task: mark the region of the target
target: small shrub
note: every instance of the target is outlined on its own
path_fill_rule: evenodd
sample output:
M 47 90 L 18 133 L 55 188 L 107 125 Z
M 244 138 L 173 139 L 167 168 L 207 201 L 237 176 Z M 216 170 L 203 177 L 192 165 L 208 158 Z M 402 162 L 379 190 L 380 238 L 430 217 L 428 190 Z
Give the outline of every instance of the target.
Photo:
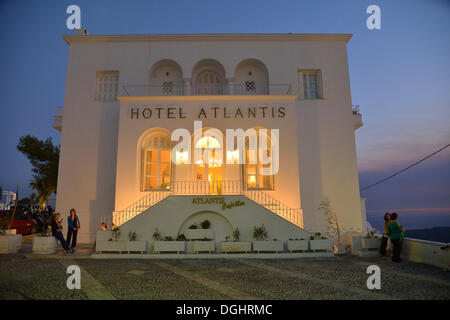
M 169 236 L 166 236 L 164 239 L 164 241 L 174 241 L 173 237 Z
M 114 241 L 118 241 L 120 237 L 120 229 L 121 228 L 113 226 L 116 228 L 113 229 L 111 235 L 112 233 L 112 240 Z
M 133 231 L 129 231 L 129 234 L 128 235 L 129 241 L 136 241 L 137 236 L 136 232 Z
M 155 231 L 152 236 L 155 241 L 160 241 L 161 239 L 161 234 L 157 228 L 155 228 Z
M 240 232 L 238 228 L 236 226 L 236 228 L 233 232 L 233 238 L 235 242 L 238 242 L 240 238 Z
M 181 234 L 177 236 L 176 241 L 185 241 L 187 240 L 184 234 Z
M 199 227 L 195 224 L 193 224 L 189 226 L 189 229 L 196 229 Z
M 209 220 L 205 220 L 201 222 L 201 225 L 202 229 L 209 229 L 211 224 Z
M 265 240 L 268 238 L 268 234 L 266 229 L 264 225 L 264 224 L 259 227 L 254 226 L 253 236 L 254 240 L 259 240 L 257 241 Z

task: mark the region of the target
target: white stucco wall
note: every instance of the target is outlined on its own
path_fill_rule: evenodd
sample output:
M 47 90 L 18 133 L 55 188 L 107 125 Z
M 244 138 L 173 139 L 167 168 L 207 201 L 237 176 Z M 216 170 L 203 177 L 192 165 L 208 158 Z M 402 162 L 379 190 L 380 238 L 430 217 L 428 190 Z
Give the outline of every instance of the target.
M 165 59 L 172 59 L 180 65 L 184 79 L 191 77 L 194 64 L 203 59 L 215 59 L 223 65 L 226 78 L 233 78 L 236 67 L 241 61 L 250 58 L 259 59 L 268 69 L 270 84 L 291 84 L 293 94 L 297 93 L 298 82 L 296 73 L 300 69 L 327 69 L 328 99 L 277 101 L 273 103 L 287 103 L 292 110 L 289 117 L 278 123 L 260 121 L 253 123 L 237 120 L 233 122 L 233 127 L 246 128 L 255 125 L 273 128 L 280 126 L 283 132 L 296 132 L 290 140 L 282 139 L 282 148 L 288 149 L 281 158 L 287 176 L 280 183 L 279 195 L 289 206 L 303 208 L 306 229 L 313 231 L 324 229 L 324 224 L 316 209 L 322 200 L 328 199 L 346 229 L 360 229 L 362 221 L 359 198 L 355 144 L 351 111 L 351 103 L 346 48 L 348 36 L 252 35 L 223 36 L 147 37 L 128 37 L 65 36 L 66 41 L 70 43 L 67 73 L 57 198 L 57 210 L 66 218 L 71 207 L 77 209 L 82 225 L 79 236 L 81 242 L 92 242 L 101 216 L 110 216 L 115 209 L 122 207 L 137 199 L 140 193 L 136 191 L 135 170 L 128 175 L 117 168 L 135 162 L 137 138 L 148 128 L 159 125 L 170 128 L 185 127 L 185 123 L 172 119 L 168 122 L 147 121 L 127 123 L 121 120 L 126 109 L 124 102 L 95 102 L 95 72 L 101 70 L 119 70 L 119 93 L 123 85 L 136 84 L 149 85 L 149 71 L 155 62 Z M 201 102 L 186 98 L 182 103 L 188 108 L 198 108 Z M 226 103 L 245 104 L 250 101 L 235 97 Z M 210 103 L 225 103 L 221 98 L 213 98 Z M 225 123 L 213 123 L 222 129 L 229 124 Z M 271 104 L 270 100 L 256 103 Z M 205 121 L 205 125 L 214 125 Z

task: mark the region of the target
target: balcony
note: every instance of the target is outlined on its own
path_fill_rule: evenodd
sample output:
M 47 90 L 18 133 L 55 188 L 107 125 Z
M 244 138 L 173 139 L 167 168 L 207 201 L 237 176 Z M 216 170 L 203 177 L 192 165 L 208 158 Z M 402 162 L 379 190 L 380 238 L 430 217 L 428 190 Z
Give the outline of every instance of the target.
M 55 116 L 54 117 L 53 125 L 52 127 L 57 130 L 60 131 L 62 130 L 63 118 L 63 107 L 57 107 L 57 111 Z
M 123 86 L 123 96 L 190 96 L 241 95 L 292 95 L 291 84 L 270 84 L 272 85 L 251 83 L 243 84 L 230 84 L 226 85 L 214 84 L 177 85 L 175 85 L 170 82 L 159 86 L 137 85 L 127 85 Z
M 362 113 L 361 115 L 359 105 L 354 105 L 352 106 L 353 122 L 354 130 L 356 130 L 363 126 L 362 117 Z

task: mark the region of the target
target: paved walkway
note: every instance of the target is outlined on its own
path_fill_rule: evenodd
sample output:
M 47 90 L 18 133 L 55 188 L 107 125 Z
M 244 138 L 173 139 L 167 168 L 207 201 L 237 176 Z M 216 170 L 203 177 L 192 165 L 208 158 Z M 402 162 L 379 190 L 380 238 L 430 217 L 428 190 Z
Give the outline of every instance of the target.
M 446 299 L 450 299 L 450 273 L 428 265 L 405 262 L 401 264 L 394 264 L 389 259 L 369 258 L 360 258 L 352 256 L 316 259 L 296 259 L 250 260 L 246 259 L 188 260 L 142 260 L 90 259 L 90 252 L 87 247 L 84 253 L 82 249 L 73 255 L 66 256 L 62 251 L 50 256 L 38 256 L 23 252 L 18 254 L 0 255 L 0 299 Z M 381 267 L 381 290 L 369 290 L 366 286 L 367 277 L 366 268 L 373 263 Z M 69 290 L 66 286 L 67 277 L 66 268 L 73 263 L 81 268 L 81 290 Z

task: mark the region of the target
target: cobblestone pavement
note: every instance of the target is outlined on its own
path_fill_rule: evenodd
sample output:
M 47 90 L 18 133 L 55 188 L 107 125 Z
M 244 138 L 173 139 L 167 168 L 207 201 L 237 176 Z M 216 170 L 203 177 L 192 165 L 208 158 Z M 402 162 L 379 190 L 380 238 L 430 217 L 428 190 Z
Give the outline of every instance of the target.
M 86 256 L 75 255 L 68 257 L 61 256 L 39 257 L 20 254 L 0 255 L 0 299 L 246 299 L 446 299 L 450 299 L 450 272 L 426 265 L 406 262 L 401 264 L 395 264 L 387 259 L 371 258 L 361 258 L 350 256 L 320 259 L 264 260 L 227 259 L 205 260 L 113 260 L 90 259 Z M 77 264 L 81 269 L 81 290 L 69 290 L 66 286 L 67 275 L 65 270 L 69 264 Z M 367 290 L 366 281 L 369 276 L 366 272 L 367 267 L 373 263 L 381 267 L 381 290 Z

